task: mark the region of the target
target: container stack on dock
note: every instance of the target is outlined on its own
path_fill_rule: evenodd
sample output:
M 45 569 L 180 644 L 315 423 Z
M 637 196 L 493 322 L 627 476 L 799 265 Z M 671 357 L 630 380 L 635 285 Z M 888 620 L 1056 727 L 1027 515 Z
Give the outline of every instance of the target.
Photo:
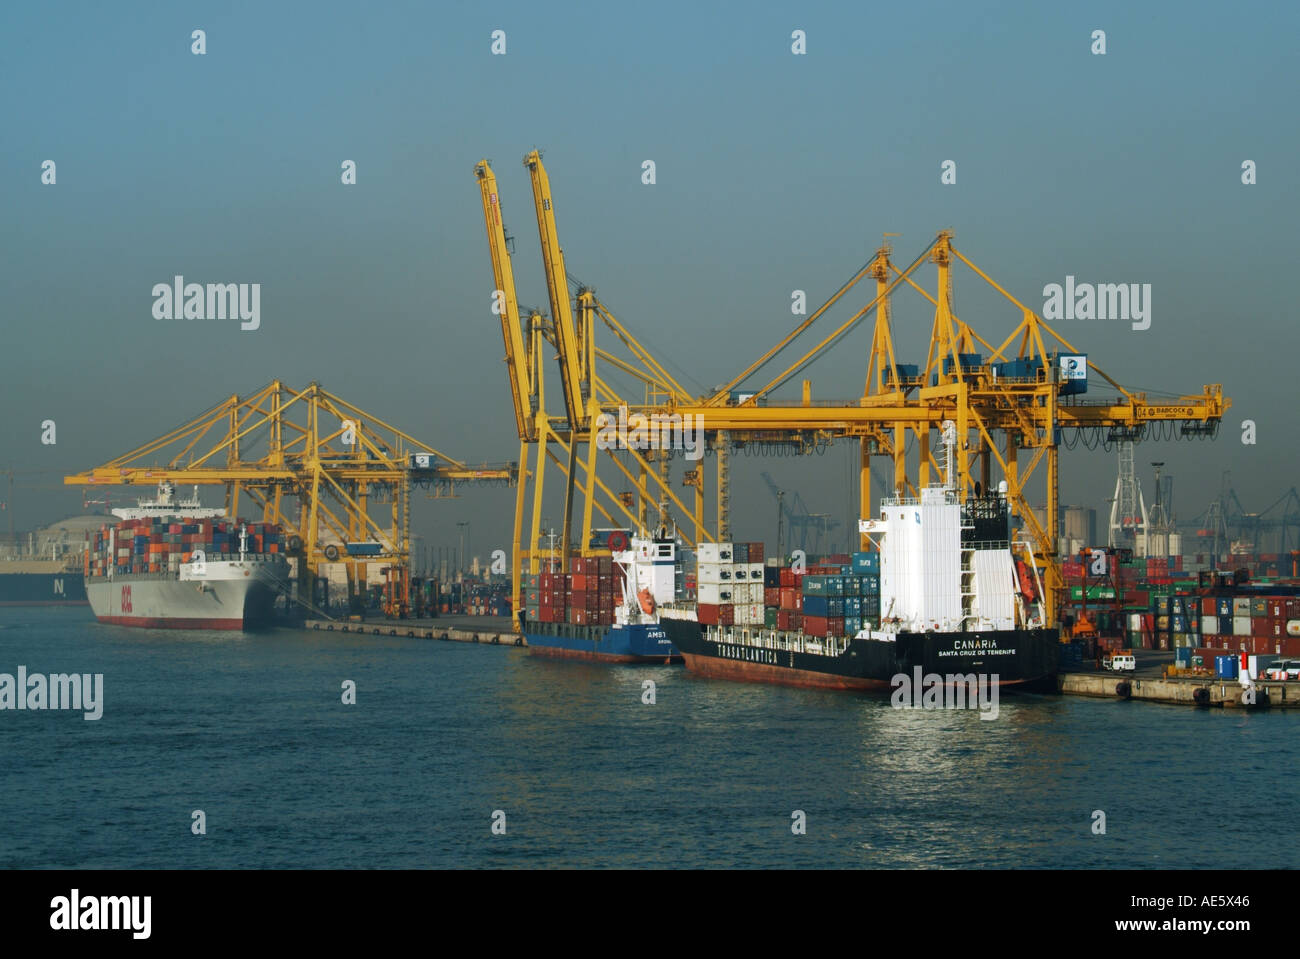
M 1067 590 L 1064 614 L 1076 620 L 1085 612 L 1101 633 L 1098 644 L 1101 648 L 1172 649 L 1176 639 L 1182 645 L 1199 626 L 1195 619 L 1186 616 L 1180 607 L 1176 618 L 1170 601 L 1179 593 L 1190 593 L 1197 586 L 1197 574 L 1183 569 L 1182 557 L 1158 558 L 1150 557 L 1122 561 L 1102 579 L 1090 574 L 1089 564 L 1080 560 L 1067 560 L 1062 563 L 1062 572 Z
M 1207 657 L 1226 653 L 1271 654 L 1287 657 L 1300 657 L 1300 588 L 1293 586 L 1284 592 L 1280 585 L 1263 592 L 1259 586 L 1250 593 L 1221 593 L 1199 597 L 1193 601 L 1199 603 L 1201 630 L 1196 648 L 1198 653 Z
M 198 519 L 191 523 L 170 522 L 162 517 L 123 520 L 113 527 L 105 525 L 94 535 L 86 574 L 91 578 L 106 576 L 111 565 L 117 573 L 132 574 L 157 573 L 177 573 L 181 564 L 195 561 L 199 553 L 206 561 L 218 561 L 239 557 L 241 523 L 209 519 Z M 246 544 L 248 553 L 281 553 L 285 550 L 283 533 L 277 524 L 248 523 Z M 109 557 L 110 543 L 115 555 Z

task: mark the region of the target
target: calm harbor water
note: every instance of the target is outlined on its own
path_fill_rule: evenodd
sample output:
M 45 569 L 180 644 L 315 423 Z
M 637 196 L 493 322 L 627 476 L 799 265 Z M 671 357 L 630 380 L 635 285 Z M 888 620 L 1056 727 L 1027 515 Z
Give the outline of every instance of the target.
M 887 695 L 838 694 L 696 679 L 679 667 L 615 667 L 550 662 L 510 648 L 291 630 L 239 636 L 98 626 L 87 609 L 0 609 L 0 673 L 104 673 L 104 717 L 86 722 L 80 712 L 0 710 L 0 868 L 838 867 L 1294 867 L 1300 857 L 1286 842 L 1259 842 L 1300 814 L 1300 788 L 1289 768 L 1300 715 L 1241 713 L 1039 696 L 1002 696 L 997 720 L 981 721 L 976 712 L 893 709 Z M 191 834 L 191 812 L 206 814 L 207 834 Z M 341 703 L 343 681 L 356 681 L 356 705 Z M 806 813 L 807 835 L 791 832 L 793 810 Z M 645 679 L 656 682 L 656 704 L 641 703 Z M 1094 809 L 1106 814 L 1106 835 L 1092 834 Z M 504 812 L 506 835 L 492 835 L 493 811 Z

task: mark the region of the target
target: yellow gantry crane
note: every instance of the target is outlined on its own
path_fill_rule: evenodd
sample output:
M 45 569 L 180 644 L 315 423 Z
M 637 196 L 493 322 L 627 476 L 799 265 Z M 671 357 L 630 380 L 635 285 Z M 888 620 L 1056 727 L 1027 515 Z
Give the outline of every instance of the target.
M 518 474 L 514 464 L 472 466 L 451 458 L 315 384 L 296 391 L 277 381 L 246 397 L 232 396 L 177 428 L 98 467 L 63 478 L 66 485 L 155 485 L 162 483 L 224 486 L 227 516 L 235 517 L 244 501 L 260 512 L 262 521 L 280 525 L 299 563 L 299 601 L 315 603 L 314 582 L 322 563 L 344 562 L 351 592 L 364 591 L 367 564 L 385 561 L 393 570 L 389 614 L 404 615 L 409 604 L 410 504 L 412 490 L 424 489 L 433 499 L 454 496 L 458 484 L 514 484 Z
M 609 553 L 607 548 L 592 545 L 592 529 L 598 513 L 608 523 L 647 526 L 647 503 L 658 500 L 662 514 L 670 503 L 695 520 L 695 540 L 704 536 L 701 470 L 694 471 L 695 503 L 689 509 L 669 486 L 666 457 L 655 460 L 651 451 L 607 449 L 608 458 L 636 491 L 634 495 L 615 491 L 597 474 L 601 415 L 616 419 L 620 408 L 643 407 L 652 399 L 685 402 L 692 398 L 588 288 L 579 285 L 575 318 L 547 174 L 537 150 L 523 158 L 530 177 L 552 316 L 549 320 L 533 309 L 524 316 L 515 291 L 510 239 L 504 225 L 499 185 L 487 159 L 475 164 L 495 281 L 493 302 L 500 305 L 507 372 L 510 380 L 520 441 L 519 478 L 511 555 L 515 609 L 523 561 L 535 573 L 549 552 L 540 546 L 547 462 L 559 468 L 566 486 L 559 555 Z M 555 347 L 565 414 L 552 416 L 545 407 L 545 378 L 541 358 L 543 341 Z M 629 405 L 596 370 L 596 360 L 637 380 L 645 388 L 645 399 Z M 628 360 L 593 344 L 597 322 L 611 331 L 630 356 Z M 577 548 L 571 544 L 575 495 L 581 494 L 581 526 Z M 531 479 L 531 523 L 526 535 L 524 525 Z M 631 460 L 630 468 L 615 453 Z
M 857 438 L 861 444 L 859 517 L 870 517 L 870 458 L 879 454 L 893 459 L 893 490 L 916 495 L 939 469 L 930 449 L 931 433 L 950 419 L 959 439 L 955 472 L 959 489 L 966 495 L 991 488 L 994 465 L 998 466 L 1012 510 L 1025 526 L 1031 558 L 1044 574 L 1049 618 L 1055 617 L 1063 582 L 1056 559 L 1059 504 L 1059 450 L 1062 431 L 1087 430 L 1106 443 L 1140 437 L 1148 425 L 1169 424 L 1185 436 L 1212 435 L 1230 403 L 1217 384 L 1203 387 L 1202 393 L 1156 401 L 1121 386 L 953 246 L 951 232 L 941 232 L 905 270 L 893 266 L 887 245 L 846 286 L 870 275 L 878 281 L 875 297 L 787 368 L 753 391 L 740 406 L 726 406 L 727 391 L 763 366 L 810 324 L 806 321 L 734 381 L 696 404 L 676 407 L 679 413 L 707 416 L 709 429 L 742 436 L 748 428 L 793 432 L 815 429 L 836 438 Z M 833 347 L 872 310 L 877 312 L 863 396 L 855 403 L 812 406 L 808 381 L 801 404 L 781 404 L 768 395 Z M 955 260 L 964 264 L 1012 303 L 1021 320 L 996 347 L 953 313 L 951 270 Z M 895 354 L 889 307 L 890 295 L 904 284 L 917 291 L 936 308 L 925 365 L 900 364 Z M 1098 375 L 1120 395 L 1104 400 L 1083 399 L 1088 370 Z M 1042 467 L 1046 522 L 1039 522 L 1031 505 L 1028 482 Z M 937 292 L 927 292 L 912 276 L 925 261 L 936 265 Z M 909 430 L 917 442 L 917 472 L 909 479 L 905 450 Z M 843 287 L 828 304 L 844 295 Z
M 637 475 L 612 456 L 643 504 L 634 515 L 630 496 L 615 497 L 595 473 L 595 424 L 620 405 L 644 417 L 700 417 L 718 465 L 717 536 L 727 537 L 728 449 L 749 442 L 777 442 L 799 450 L 839 438 L 860 443 L 859 514 L 864 520 L 875 513 L 870 493 L 871 458 L 882 455 L 893 461 L 889 486 L 902 495 L 918 495 L 940 468 L 931 451 L 931 434 L 952 420 L 959 438 L 955 475 L 965 495 L 992 488 L 995 466 L 1011 507 L 1024 526 L 1026 554 L 1044 575 L 1049 620 L 1055 618 L 1062 581 L 1056 558 L 1060 447 L 1063 433 L 1090 433 L 1105 443 L 1132 440 L 1161 425 L 1185 436 L 1213 435 L 1230 402 L 1216 383 L 1196 394 L 1158 400 L 1122 387 L 953 246 L 951 232 L 940 232 L 904 270 L 895 266 L 887 243 L 818 309 L 725 385 L 701 397 L 690 396 L 584 286 L 578 289 L 579 321 L 573 325 L 548 180 L 536 150 L 525 158 L 532 180 L 554 322 L 542 332 L 556 346 L 566 401 L 566 419 L 546 422 L 568 429 L 533 434 L 538 447 L 532 528 L 523 540 L 523 469 L 516 518 L 515 555 L 537 559 L 543 460 L 549 458 L 564 471 L 570 498 L 581 467 L 584 517 L 582 549 L 587 548 L 592 506 L 598 492 L 612 500 L 613 510 L 595 503 L 608 519 L 618 514 L 645 528 L 645 501 L 658 492 L 662 511 L 672 507 L 694 520 L 694 542 L 706 539 L 702 514 L 703 469 L 688 470 L 685 484 L 696 488 L 694 510 L 687 509 L 668 487 L 665 454 L 655 462 L 632 449 Z M 804 378 L 799 400 L 780 400 L 772 394 L 833 348 L 874 311 L 875 321 L 861 396 L 851 401 L 812 401 L 812 381 Z M 1014 306 L 1019 320 L 1002 340 L 986 340 L 954 312 L 952 268 L 963 263 Z M 736 403 L 734 394 L 868 277 L 876 281 L 874 297 L 787 367 Z M 891 296 L 904 286 L 921 294 L 935 309 L 925 363 L 899 363 L 892 328 Z M 598 374 L 597 363 L 640 377 L 647 389 L 644 402 L 633 404 L 619 398 Z M 593 346 L 594 318 L 599 318 L 631 352 L 634 364 Z M 1118 395 L 1099 401 L 1083 395 L 1090 371 Z M 936 267 L 936 287 L 931 293 L 913 277 L 925 263 Z M 1029 484 L 1041 481 L 1045 523 L 1035 517 Z M 916 448 L 914 472 L 908 473 L 908 435 Z M 550 453 L 548 439 L 561 447 L 568 465 Z M 532 368 L 539 393 L 542 371 L 534 352 Z M 588 443 L 588 457 L 576 459 L 578 442 Z

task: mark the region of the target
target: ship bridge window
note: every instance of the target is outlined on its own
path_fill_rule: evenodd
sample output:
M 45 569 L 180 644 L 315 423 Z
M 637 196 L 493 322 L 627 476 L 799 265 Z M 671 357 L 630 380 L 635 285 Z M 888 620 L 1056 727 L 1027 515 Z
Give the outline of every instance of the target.
M 660 556 L 664 556 L 666 557 L 671 556 L 671 552 L 672 548 L 671 545 L 665 544 L 658 547 Z

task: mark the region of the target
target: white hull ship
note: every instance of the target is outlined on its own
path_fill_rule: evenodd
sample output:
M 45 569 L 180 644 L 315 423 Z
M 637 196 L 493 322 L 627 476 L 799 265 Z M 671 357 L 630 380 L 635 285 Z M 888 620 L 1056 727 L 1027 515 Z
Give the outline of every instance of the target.
M 251 535 L 248 524 L 223 523 L 224 509 L 202 507 L 197 500 L 177 500 L 170 484 L 162 483 L 156 499 L 136 506 L 112 511 L 123 521 L 102 530 L 86 563 L 86 593 L 95 616 L 102 623 L 135 627 L 207 630 L 242 630 L 268 624 L 274 617 L 275 598 L 288 590 L 289 564 L 279 545 L 279 530 L 255 525 Z

